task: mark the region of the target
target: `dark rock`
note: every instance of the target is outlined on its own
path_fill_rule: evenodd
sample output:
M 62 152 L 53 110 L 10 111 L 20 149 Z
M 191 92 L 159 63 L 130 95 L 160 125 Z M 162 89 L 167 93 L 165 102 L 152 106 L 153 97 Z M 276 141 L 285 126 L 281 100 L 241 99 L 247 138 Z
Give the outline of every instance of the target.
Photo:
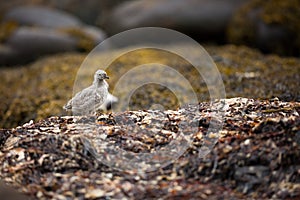
M 10 187 L 6 185 L 2 182 L 0 182 L 0 195 L 1 199 L 18 200 L 30 200 L 29 196 L 26 196 L 21 194 L 15 190 Z
M 43 55 L 69 51 L 75 51 L 77 47 L 77 40 L 64 33 L 47 28 L 40 28 L 20 27 L 7 39 L 6 44 L 19 54 L 15 58 L 18 63 L 24 63 L 25 61 L 29 61 L 35 58 Z
M 72 27 L 70 28 L 54 29 L 39 27 L 30 27 L 24 26 L 16 28 L 14 31 L 11 31 L 10 35 L 6 35 L 4 40 L 4 44 L 0 46 L 0 66 L 10 65 L 14 65 L 23 64 L 31 61 L 43 55 L 58 53 L 62 52 L 79 51 L 91 51 L 92 49 L 106 38 L 106 34 L 100 29 L 96 27 L 90 26 Z M 109 47 L 102 46 L 104 49 Z
M 276 53 L 282 55 L 293 55 L 300 56 L 300 27 L 299 23 L 300 17 L 300 4 L 298 0 L 283 1 L 277 0 L 266 1 L 252 0 L 238 10 L 232 20 L 228 29 L 228 41 L 237 44 L 243 44 L 261 49 L 264 53 Z
M 229 0 L 223 1 L 213 0 L 189 0 L 185 1 L 177 0 L 157 0 L 151 1 L 143 0 L 139 1 L 126 2 L 116 7 L 112 12 L 112 14 L 107 17 L 105 21 L 104 27 L 110 34 L 114 34 L 132 28 L 148 26 L 155 26 L 169 28 L 181 31 L 193 35 L 199 36 L 199 39 L 213 38 L 218 40 L 218 36 L 223 36 L 228 23 L 235 10 L 247 0 Z
M 13 65 L 18 64 L 20 60 L 22 60 L 23 59 L 18 56 L 19 55 L 18 52 L 17 52 L 10 47 L 5 45 L 1 45 L 0 43 L 0 66 Z
M 68 12 L 71 13 L 81 19 L 85 23 L 94 25 L 97 24 L 97 20 L 101 19 L 109 13 L 113 7 L 123 2 L 129 0 L 100 0 L 102 1 L 96 0 L 85 0 L 84 2 L 80 0 L 63 1 L 49 0 L 51 1 L 47 0 L 45 3 L 50 4 L 48 5 Z
M 56 10 L 38 6 L 22 6 L 14 9 L 8 12 L 0 26 L 0 41 L 5 47 L 0 47 L 0 59 L 0 65 L 14 65 L 27 63 L 43 55 L 51 54 L 70 51 L 90 51 L 97 45 L 105 39 L 106 35 L 100 28 L 83 24 L 76 18 L 63 12 Z
M 65 11 L 77 17 L 84 22 L 90 24 L 96 24 L 97 18 L 101 18 L 110 12 L 111 8 L 126 0 L 85 0 L 86 1 L 78 0 L 66 0 L 62 1 L 54 0 L 11 0 L 9 1 L 0 1 L 0 13 L 5 13 L 10 10 L 17 7 L 24 6 L 43 6 L 49 8 L 57 9 Z
M 27 25 L 45 27 L 57 28 L 60 27 L 71 27 L 78 26 L 81 24 L 80 20 L 73 16 L 65 12 L 40 6 L 22 6 L 20 7 L 14 8 L 4 15 L 3 20 L 6 21 L 13 21 L 18 23 L 21 25 Z

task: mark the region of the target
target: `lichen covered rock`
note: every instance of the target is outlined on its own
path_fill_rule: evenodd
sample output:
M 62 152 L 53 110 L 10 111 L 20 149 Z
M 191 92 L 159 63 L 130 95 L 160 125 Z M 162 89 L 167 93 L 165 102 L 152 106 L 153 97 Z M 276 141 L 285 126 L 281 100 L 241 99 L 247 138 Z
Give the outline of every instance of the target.
M 86 54 L 63 54 L 42 59 L 25 67 L 6 69 L 0 69 L 2 80 L 0 87 L 1 92 L 0 111 L 4 114 L 0 116 L 0 127 L 12 127 L 27 122 L 32 119 L 40 119 L 54 115 L 64 115 L 62 107 L 72 95 L 76 75 L 82 75 L 82 87 L 90 85 L 95 68 L 87 68 L 85 74 L 76 74 Z M 240 46 L 227 45 L 219 47 L 210 46 L 206 48 L 212 56 L 216 63 L 222 77 L 225 87 L 227 97 L 243 96 L 245 97 L 267 99 L 275 96 L 282 100 L 291 101 L 300 101 L 299 87 L 300 60 L 295 58 L 283 58 L 273 55 L 266 56 L 252 49 Z M 175 69 L 189 81 L 199 101 L 209 100 L 210 97 L 207 86 L 195 68 L 178 56 L 165 52 L 147 49 L 127 53 L 115 60 L 106 70 L 109 76 L 110 92 L 121 100 L 128 93 L 115 90 L 115 86 L 123 75 L 131 69 L 142 64 L 156 62 L 169 66 Z M 135 90 L 129 103 L 129 110 L 150 109 L 152 105 L 159 105 L 164 109 L 176 109 L 180 103 L 189 102 L 189 99 L 183 98 L 179 100 L 175 94 L 167 88 L 157 84 L 148 84 Z M 100 63 L 98 58 L 104 57 L 113 54 L 118 54 L 118 50 L 113 52 L 98 53 L 95 59 L 91 60 L 91 64 L 101 69 L 106 68 Z M 178 87 L 185 90 L 185 83 L 173 83 Z M 197 58 L 194 51 L 190 50 L 191 57 Z M 158 77 L 162 76 L 154 71 L 151 75 Z M 143 79 L 144 74 L 141 74 L 134 79 Z
M 300 2 L 297 0 L 291 0 L 287 1 L 275 0 L 264 1 L 258 0 L 252 0 L 240 9 L 233 18 L 228 30 L 228 37 L 229 41 L 238 44 L 245 44 L 254 47 L 259 48 L 265 52 L 269 53 L 270 52 L 276 53 L 282 55 L 293 55 L 300 56 L 300 26 L 299 22 L 300 18 Z
M 63 52 L 86 51 L 90 51 L 106 37 L 106 35 L 100 28 L 84 24 L 77 18 L 63 11 L 42 6 L 32 6 L 19 6 L 10 10 L 9 10 L 0 17 L 0 45 L 5 47 L 0 49 L 0 65 L 14 65 L 27 63 L 41 56 Z

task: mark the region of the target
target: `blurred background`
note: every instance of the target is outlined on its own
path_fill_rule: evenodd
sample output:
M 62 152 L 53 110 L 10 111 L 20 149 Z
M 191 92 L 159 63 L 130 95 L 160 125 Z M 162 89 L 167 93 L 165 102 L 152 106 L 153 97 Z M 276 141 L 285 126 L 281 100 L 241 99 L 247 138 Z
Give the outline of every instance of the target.
M 33 119 L 39 119 L 53 115 L 62 115 L 61 107 L 72 94 L 72 85 L 78 68 L 85 57 L 94 47 L 106 38 L 122 31 L 138 27 L 153 26 L 169 28 L 186 34 L 196 40 L 207 49 L 214 59 L 222 73 L 228 96 L 245 96 L 251 98 L 269 98 L 277 96 L 284 100 L 299 100 L 299 92 L 297 88 L 299 81 L 300 29 L 300 0 L 294 0 L 157 0 L 34 0 L 12 0 L 8 1 L 0 1 L 0 61 L 1 89 L 0 110 L 0 127 L 13 127 Z M 114 71 L 115 75 L 130 65 L 139 64 L 138 59 L 143 63 L 152 58 L 159 59 L 160 55 L 150 51 L 145 51 L 116 61 L 108 73 Z M 153 96 L 159 95 L 165 91 L 157 86 L 150 86 L 148 91 L 154 91 Z M 188 71 L 189 66 L 173 58 L 172 64 Z M 136 96 L 145 99 L 143 92 L 147 89 L 137 91 Z M 168 108 L 172 108 L 172 100 L 164 101 Z M 134 100 L 137 109 L 144 103 Z M 117 78 L 113 78 L 110 83 L 112 88 Z M 203 91 L 199 86 L 198 91 L 200 95 Z M 173 95 L 166 93 L 168 97 Z M 203 100 L 207 99 L 204 94 Z
M 151 26 L 164 27 L 180 31 L 203 43 L 226 44 L 224 43 L 242 44 L 257 48 L 266 53 L 274 53 L 287 56 L 300 56 L 300 4 L 298 0 L 289 0 L 285 1 L 275 0 L 222 0 L 154 0 L 150 1 L 144 0 L 87 0 L 83 2 L 79 0 L 12 0 L 0 2 L 1 23 L 0 30 L 0 65 L 14 65 L 26 63 L 33 60 L 42 55 L 60 52 L 73 51 L 89 51 L 97 44 L 107 37 L 125 30 L 138 27 Z

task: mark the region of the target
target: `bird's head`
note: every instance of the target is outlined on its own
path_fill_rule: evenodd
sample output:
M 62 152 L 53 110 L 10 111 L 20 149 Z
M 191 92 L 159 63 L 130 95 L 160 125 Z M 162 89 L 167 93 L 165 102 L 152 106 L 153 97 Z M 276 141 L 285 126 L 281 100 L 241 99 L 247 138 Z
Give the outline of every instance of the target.
M 94 79 L 95 80 L 100 80 L 109 79 L 109 76 L 107 76 L 106 72 L 102 70 L 98 70 L 95 72 Z

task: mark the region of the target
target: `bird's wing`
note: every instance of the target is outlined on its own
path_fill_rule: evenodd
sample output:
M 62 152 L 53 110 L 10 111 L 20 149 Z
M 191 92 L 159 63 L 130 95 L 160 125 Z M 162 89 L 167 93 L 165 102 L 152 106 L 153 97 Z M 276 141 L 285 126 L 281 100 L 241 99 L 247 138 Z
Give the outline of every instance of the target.
M 73 99 L 73 106 L 81 106 L 81 105 L 86 103 L 87 101 L 94 100 L 95 96 L 95 89 L 91 87 L 89 87 L 76 94 L 74 98 Z
M 68 103 L 63 107 L 66 109 L 71 109 L 73 107 L 79 107 L 81 106 L 88 101 L 92 100 L 94 97 L 95 91 L 93 87 L 91 86 L 77 93 L 76 94 L 72 99 L 68 101 Z

